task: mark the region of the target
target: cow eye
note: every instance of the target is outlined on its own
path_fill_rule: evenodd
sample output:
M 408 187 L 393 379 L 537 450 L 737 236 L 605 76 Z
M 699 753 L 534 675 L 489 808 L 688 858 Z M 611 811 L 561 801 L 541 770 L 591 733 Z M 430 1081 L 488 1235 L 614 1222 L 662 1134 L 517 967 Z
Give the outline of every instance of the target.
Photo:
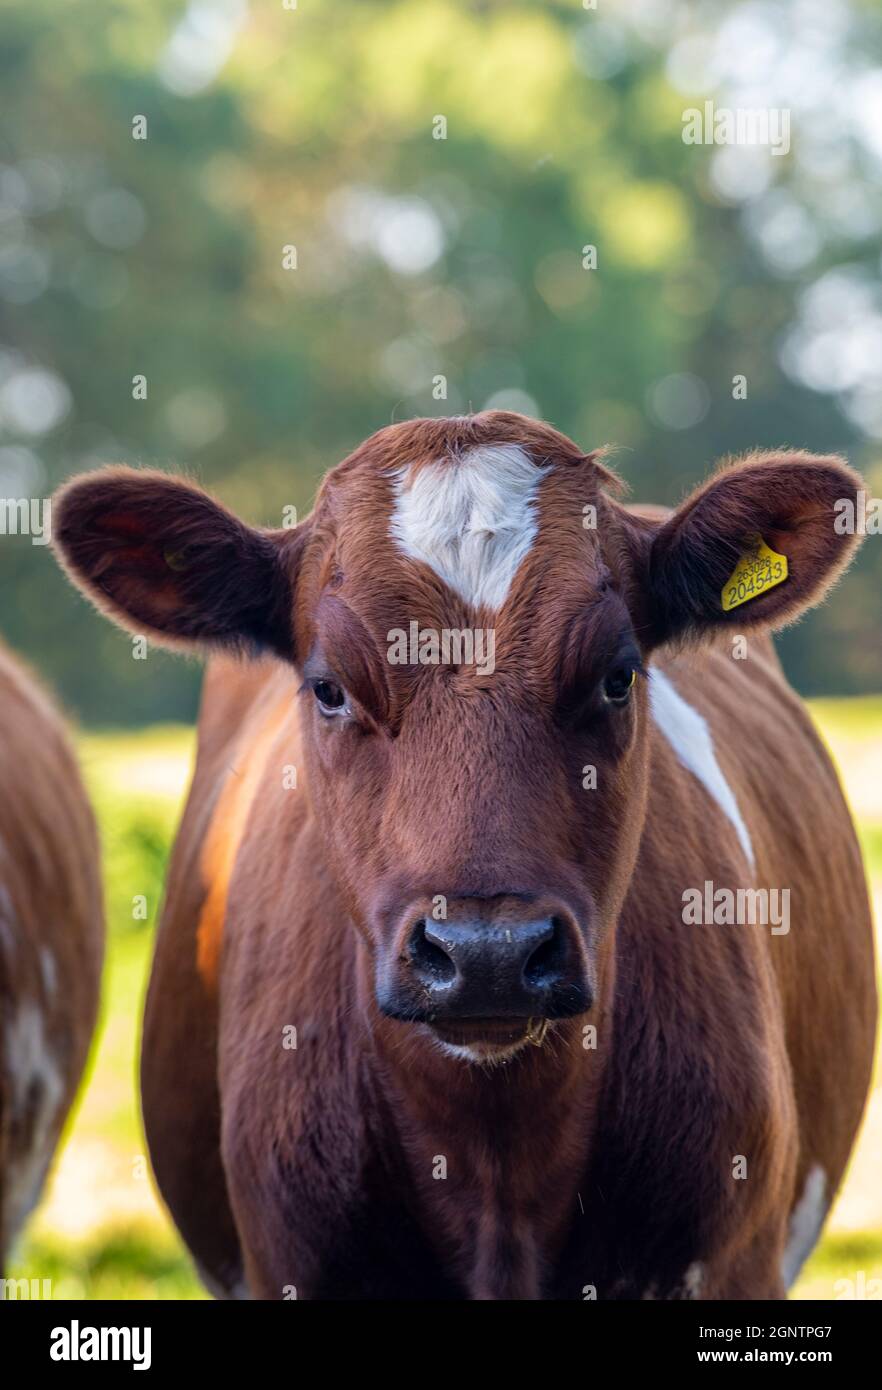
M 347 704 L 345 694 L 340 686 L 330 680 L 320 680 L 315 682 L 312 687 L 316 700 L 322 713 L 328 716 L 340 715 L 347 712 Z
M 637 671 L 633 665 L 627 663 L 618 666 L 609 672 L 603 681 L 603 697 L 609 704 L 624 705 L 628 701 L 631 690 L 636 680 Z

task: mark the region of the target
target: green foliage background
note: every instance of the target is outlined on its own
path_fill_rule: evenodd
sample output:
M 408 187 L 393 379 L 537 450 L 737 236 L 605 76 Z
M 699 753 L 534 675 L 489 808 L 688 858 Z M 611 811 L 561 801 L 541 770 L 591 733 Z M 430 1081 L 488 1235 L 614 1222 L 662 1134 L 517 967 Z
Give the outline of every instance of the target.
M 804 99 L 818 88 L 817 45 L 827 54 L 828 105 L 879 60 L 882 13 L 871 1 L 813 7 L 808 0 L 718 5 L 606 0 L 592 13 L 575 1 L 303 0 L 291 11 L 278 0 L 151 0 L 6 0 L 0 15 L 3 114 L 0 144 L 0 479 L 44 497 L 64 477 L 111 460 L 188 470 L 254 522 L 278 524 L 286 504 L 307 511 L 319 476 L 364 437 L 393 418 L 479 409 L 488 401 L 524 402 L 588 447 L 618 444 L 617 464 L 640 498 L 673 502 L 723 454 L 780 444 L 845 452 L 882 492 L 878 438 L 864 434 L 832 367 L 855 347 L 847 337 L 830 341 L 831 379 L 812 391 L 780 363 L 807 290 L 837 269 L 868 298 L 878 275 L 882 202 L 878 155 L 846 120 L 831 154 L 820 107 L 794 111 L 791 154 L 769 160 L 767 188 L 755 198 L 724 196 L 713 173 L 718 151 L 682 143 L 683 107 L 728 94 L 673 85 L 685 42 L 729 45 L 725 24 L 761 21 L 780 50 L 766 96 L 775 101 L 775 73 L 805 63 Z M 134 663 L 128 639 L 97 618 L 61 579 L 47 550 L 8 536 L 0 540 L 0 631 L 41 669 L 84 720 L 104 725 L 193 715 L 199 670 L 160 654 Z M 882 540 L 865 544 L 858 569 L 826 606 L 782 639 L 791 675 L 805 692 L 844 693 L 882 688 Z M 670 429 L 651 406 L 659 383 L 688 373 L 707 407 L 690 428 Z M 61 405 L 21 404 L 21 372 L 49 372 Z M 755 226 L 783 228 L 784 255 L 770 255 Z M 733 375 L 747 375 L 748 399 L 732 399 Z M 597 245 L 598 269 L 582 269 L 584 245 Z M 433 399 L 433 377 L 447 376 L 448 400 Z M 282 269 L 286 245 L 297 246 L 297 270 Z M 146 116 L 147 139 L 133 140 L 133 118 Z M 147 400 L 133 399 L 135 376 L 147 377 Z M 432 138 L 436 116 L 447 117 L 447 139 Z M 427 234 L 437 253 L 412 256 Z

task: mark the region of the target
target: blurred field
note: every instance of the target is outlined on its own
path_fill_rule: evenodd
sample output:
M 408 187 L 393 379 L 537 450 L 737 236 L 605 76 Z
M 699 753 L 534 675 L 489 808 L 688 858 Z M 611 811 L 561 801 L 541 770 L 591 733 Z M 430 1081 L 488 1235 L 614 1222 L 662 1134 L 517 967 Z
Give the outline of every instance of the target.
M 102 1024 L 92 1066 L 47 1193 L 7 1273 L 16 1278 L 51 1278 L 56 1299 L 192 1299 L 205 1297 L 186 1254 L 153 1190 L 140 1122 L 135 1078 L 138 1033 L 155 917 L 159 906 L 166 858 L 189 775 L 193 738 L 190 728 L 157 725 L 136 733 L 84 734 L 79 743 L 85 774 L 98 811 L 104 845 L 109 938 Z M 863 1280 L 882 1279 L 882 1087 L 878 1070 L 858 1149 L 821 1244 L 796 1288 L 796 1298 L 822 1299 L 842 1296 L 846 1287 L 861 1290 Z M 813 710 L 840 768 L 859 826 L 874 894 L 877 924 L 882 918 L 882 698 L 816 702 Z M 147 897 L 148 921 L 133 920 L 132 899 L 140 893 Z

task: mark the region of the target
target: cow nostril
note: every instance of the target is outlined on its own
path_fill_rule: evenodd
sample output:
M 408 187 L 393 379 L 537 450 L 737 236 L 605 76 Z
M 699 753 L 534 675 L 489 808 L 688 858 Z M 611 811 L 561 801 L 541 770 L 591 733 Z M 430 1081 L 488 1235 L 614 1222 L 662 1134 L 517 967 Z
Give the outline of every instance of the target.
M 564 972 L 566 961 L 566 939 L 564 926 L 560 919 L 555 917 L 551 919 L 551 933 L 530 955 L 524 966 L 523 977 L 526 983 L 532 987 L 547 988 L 559 981 Z
M 450 982 L 455 979 L 457 972 L 454 962 L 442 947 L 429 939 L 426 932 L 426 923 L 423 918 L 415 923 L 409 939 L 408 947 L 413 970 L 425 985 L 436 985 Z

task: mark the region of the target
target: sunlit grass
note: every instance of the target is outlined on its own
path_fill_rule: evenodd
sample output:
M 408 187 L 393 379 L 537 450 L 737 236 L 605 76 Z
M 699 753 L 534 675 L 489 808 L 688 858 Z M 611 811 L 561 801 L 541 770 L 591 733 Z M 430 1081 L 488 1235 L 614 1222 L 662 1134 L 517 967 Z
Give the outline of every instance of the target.
M 206 1296 L 195 1278 L 190 1261 L 170 1227 L 157 1229 L 156 1223 L 144 1222 L 136 1225 L 97 1229 L 93 1236 L 71 1241 L 45 1234 L 35 1236 L 28 1244 L 27 1259 L 28 1271 L 39 1270 L 41 1279 L 51 1279 L 53 1299 L 120 1300 L 192 1299 Z
M 79 740 L 83 767 L 99 820 L 104 850 L 109 932 L 102 1019 L 97 1047 L 47 1195 L 7 1271 L 11 1278 L 51 1279 L 55 1298 L 190 1299 L 205 1296 L 188 1256 L 155 1193 L 149 1174 L 137 1100 L 137 1054 L 143 998 L 167 860 L 189 774 L 193 745 L 192 729 L 157 726 L 133 733 L 89 733 Z M 882 1091 L 876 1087 L 862 1135 L 824 1239 L 798 1282 L 794 1297 L 820 1299 L 849 1296 L 882 1277 Z M 815 703 L 814 714 L 838 762 L 858 821 L 869 873 L 879 902 L 882 897 L 882 815 L 876 778 L 867 774 L 882 754 L 882 698 Z M 146 899 L 146 918 L 134 901 Z
M 870 738 L 878 742 L 882 729 L 882 696 L 875 695 L 842 699 L 819 699 L 810 702 L 810 707 L 819 725 L 827 737 L 840 736 L 856 742 Z

